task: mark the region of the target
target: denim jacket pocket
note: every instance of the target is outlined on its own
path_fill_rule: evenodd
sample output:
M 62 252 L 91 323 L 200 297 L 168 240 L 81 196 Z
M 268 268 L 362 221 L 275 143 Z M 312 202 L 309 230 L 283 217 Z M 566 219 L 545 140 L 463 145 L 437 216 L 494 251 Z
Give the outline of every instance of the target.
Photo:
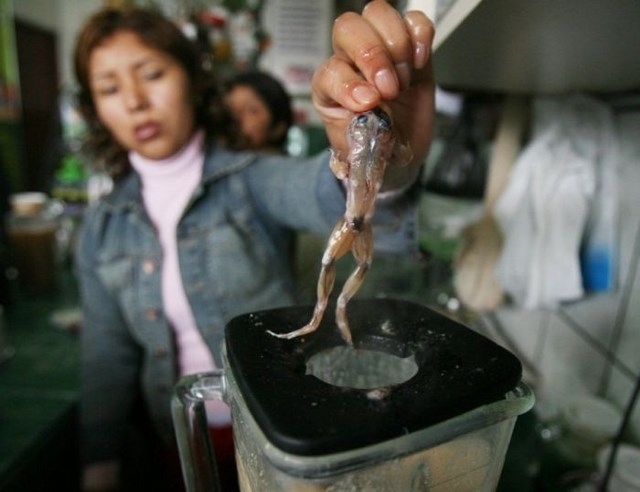
M 224 297 L 244 297 L 248 295 L 254 295 L 273 279 L 274 260 L 268 253 L 267 239 L 252 221 L 251 215 L 241 209 L 229 210 L 225 221 L 218 225 L 211 236 L 211 260 L 212 274 L 221 281 L 218 285 L 218 293 Z
M 114 298 L 118 299 L 120 305 L 124 310 L 125 316 L 131 320 L 135 319 L 136 306 L 140 296 L 137 288 L 134 259 L 129 257 L 117 257 L 101 262 L 97 268 L 97 273 L 105 287 L 111 294 Z
M 131 286 L 133 282 L 133 262 L 131 258 L 124 257 L 120 257 L 101 261 L 97 268 L 97 272 L 103 283 L 108 290 L 113 293 L 117 293 Z

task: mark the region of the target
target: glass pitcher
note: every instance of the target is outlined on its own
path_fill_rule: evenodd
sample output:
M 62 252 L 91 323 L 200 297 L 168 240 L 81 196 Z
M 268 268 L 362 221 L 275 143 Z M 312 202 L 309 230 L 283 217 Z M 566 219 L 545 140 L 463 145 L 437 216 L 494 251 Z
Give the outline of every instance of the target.
M 57 288 L 57 241 L 56 237 L 61 217 L 61 208 L 59 203 L 48 199 L 45 194 L 36 192 L 28 192 L 11 195 L 11 211 L 7 216 L 7 228 L 11 257 L 16 267 L 22 286 L 27 293 L 34 294 L 49 294 Z

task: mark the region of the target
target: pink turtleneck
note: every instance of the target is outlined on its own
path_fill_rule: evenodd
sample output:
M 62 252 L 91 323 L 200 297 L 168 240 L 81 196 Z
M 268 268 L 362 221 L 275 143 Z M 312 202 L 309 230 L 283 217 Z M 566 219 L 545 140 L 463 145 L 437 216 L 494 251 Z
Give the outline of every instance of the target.
M 195 320 L 185 292 L 180 271 L 177 249 L 176 228 L 188 202 L 201 178 L 204 157 L 202 149 L 204 136 L 203 132 L 197 132 L 182 150 L 168 158 L 160 160 L 150 160 L 134 152 L 129 155 L 131 164 L 141 177 L 142 183 L 142 195 L 145 207 L 157 231 L 163 252 L 162 273 L 162 298 L 165 314 L 174 328 L 179 352 L 179 364 L 181 375 L 211 370 L 216 367 L 213 359 L 196 326 Z

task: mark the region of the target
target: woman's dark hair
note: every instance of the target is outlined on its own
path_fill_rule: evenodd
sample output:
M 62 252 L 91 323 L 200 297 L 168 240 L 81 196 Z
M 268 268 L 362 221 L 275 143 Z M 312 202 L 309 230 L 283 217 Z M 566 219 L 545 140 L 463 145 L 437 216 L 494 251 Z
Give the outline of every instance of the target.
M 129 31 L 135 33 L 147 46 L 169 55 L 183 67 L 191 84 L 190 91 L 195 109 L 196 125 L 205 129 L 209 141 L 218 138 L 233 146 L 238 132 L 231 116 L 223 103 L 222 90 L 212 72 L 206 69 L 201 51 L 196 43 L 188 39 L 176 25 L 159 11 L 136 7 L 126 8 L 106 8 L 99 11 L 87 20 L 78 36 L 74 56 L 74 65 L 76 77 L 79 87 L 77 96 L 79 108 L 87 124 L 87 136 L 84 147 L 88 154 L 97 159 L 107 172 L 115 179 L 121 178 L 131 170 L 126 151 L 111 135 L 101 123 L 98 118 L 90 87 L 89 61 L 94 49 L 100 45 L 108 38 L 121 31 Z
M 280 81 L 268 73 L 259 71 L 247 71 L 238 74 L 227 82 L 227 92 L 237 86 L 247 86 L 251 88 L 266 105 L 271 116 L 271 127 L 275 128 L 278 124 L 283 123 L 285 130 L 279 138 L 271 143 L 283 149 L 287 141 L 287 132 L 293 123 L 293 113 L 291 99 L 289 94 Z

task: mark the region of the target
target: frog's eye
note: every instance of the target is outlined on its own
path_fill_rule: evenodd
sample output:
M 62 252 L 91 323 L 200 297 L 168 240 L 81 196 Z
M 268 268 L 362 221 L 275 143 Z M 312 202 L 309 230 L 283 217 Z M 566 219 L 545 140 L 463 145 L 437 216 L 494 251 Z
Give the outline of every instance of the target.
M 382 131 L 390 131 L 391 129 L 391 123 L 389 117 L 385 113 L 384 117 L 380 118 L 379 121 L 379 130 Z
M 361 114 L 356 117 L 356 124 L 361 125 L 365 125 L 368 121 L 368 115 L 365 113 Z
M 385 111 L 380 108 L 376 108 L 374 111 L 379 120 L 379 129 L 382 131 L 387 131 L 391 130 L 391 120 L 389 116 Z

